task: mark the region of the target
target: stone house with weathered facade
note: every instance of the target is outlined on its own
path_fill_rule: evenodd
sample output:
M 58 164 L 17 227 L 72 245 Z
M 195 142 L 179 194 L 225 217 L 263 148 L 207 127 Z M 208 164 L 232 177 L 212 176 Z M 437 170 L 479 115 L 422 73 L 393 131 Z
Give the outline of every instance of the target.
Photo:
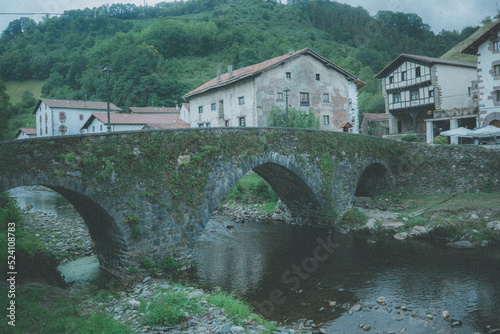
M 500 21 L 497 21 L 487 30 L 462 50 L 462 53 L 469 54 L 477 56 L 477 72 L 479 113 L 478 126 L 483 127 L 490 125 L 500 127 Z
M 78 100 L 65 100 L 45 99 L 39 100 L 33 112 L 36 116 L 36 121 L 37 137 L 42 137 L 66 135 L 80 134 L 82 127 L 91 115 L 94 113 L 107 111 L 107 102 L 84 101 Z M 110 102 L 110 112 L 114 113 L 122 110 Z
M 474 115 L 457 115 L 450 113 L 444 114 L 444 111 L 459 110 L 473 110 L 475 106 L 472 95 L 473 86 L 476 79 L 476 65 L 471 63 L 407 54 L 401 54 L 374 77 L 381 79 L 382 83 L 382 89 L 385 100 L 385 110 L 389 117 L 389 133 L 422 132 L 427 131 L 429 140 L 429 134 L 449 129 L 460 117 L 470 119 L 471 124 L 475 123 Z M 442 116 L 446 116 L 438 120 Z
M 343 131 L 342 124 L 349 122 L 354 125 L 351 131 L 357 133 L 359 128 L 358 115 L 358 91 L 365 83 L 327 59 L 322 57 L 310 49 L 306 48 L 257 64 L 234 70 L 229 65 L 227 73 L 223 74 L 218 70 L 217 77 L 184 95 L 183 98 L 189 100 L 189 105 L 183 104 L 181 111 L 181 118 L 191 124 L 192 127 L 222 127 L 245 126 L 258 127 L 267 126 L 267 120 L 272 106 L 285 109 L 287 97 L 285 87 L 289 89 L 288 102 L 289 106 L 305 112 L 313 112 L 318 119 L 322 130 Z

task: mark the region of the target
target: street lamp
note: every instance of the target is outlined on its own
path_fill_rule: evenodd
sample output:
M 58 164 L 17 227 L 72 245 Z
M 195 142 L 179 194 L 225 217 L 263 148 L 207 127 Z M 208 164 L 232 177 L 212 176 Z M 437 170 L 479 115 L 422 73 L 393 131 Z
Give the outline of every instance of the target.
M 109 77 L 111 72 L 113 72 L 113 70 L 108 66 L 107 66 L 101 71 L 107 74 L 107 131 L 110 132 L 111 132 L 110 118 L 110 106 L 109 87 Z
M 289 127 L 289 123 L 288 108 L 288 98 L 290 90 L 288 87 L 285 87 L 283 90 L 285 94 L 286 100 L 286 127 Z

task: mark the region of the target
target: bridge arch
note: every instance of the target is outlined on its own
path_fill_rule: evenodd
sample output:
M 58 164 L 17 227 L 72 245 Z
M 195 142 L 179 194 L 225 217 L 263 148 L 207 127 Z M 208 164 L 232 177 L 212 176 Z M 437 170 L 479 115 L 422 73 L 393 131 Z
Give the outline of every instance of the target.
M 357 177 L 356 186 L 354 196 L 365 197 L 371 197 L 392 191 L 394 188 L 394 183 L 392 173 L 386 163 L 379 161 L 375 161 L 367 164 L 361 171 Z
M 114 216 L 113 204 L 104 199 L 97 198 L 92 190 L 82 185 L 78 180 L 64 179 L 56 177 L 48 177 L 40 174 L 33 178 L 25 175 L 21 178 L 11 178 L 7 180 L 4 178 L 0 178 L 0 191 L 4 191 L 15 188 L 25 186 L 43 186 L 52 190 L 58 193 L 69 201 L 80 215 L 84 221 L 89 231 L 90 236 L 95 245 L 95 248 L 99 261 L 100 268 L 113 274 L 118 275 L 126 269 L 126 260 L 129 250 L 128 239 L 124 236 L 123 229 L 118 223 Z M 71 243 L 71 240 L 65 240 L 65 242 Z
M 321 185 L 320 173 L 308 173 L 301 167 L 297 163 L 294 156 L 284 156 L 277 153 L 269 153 L 260 157 L 256 157 L 236 163 L 229 167 L 225 165 L 222 172 L 218 172 L 219 168 L 209 176 L 209 180 L 213 180 L 208 186 L 206 212 L 201 222 L 202 229 L 217 206 L 230 189 L 235 185 L 237 181 L 247 173 L 253 171 L 265 180 L 271 187 L 284 204 L 289 208 L 293 218 L 304 220 L 309 220 L 321 206 L 321 200 L 319 194 L 319 189 Z

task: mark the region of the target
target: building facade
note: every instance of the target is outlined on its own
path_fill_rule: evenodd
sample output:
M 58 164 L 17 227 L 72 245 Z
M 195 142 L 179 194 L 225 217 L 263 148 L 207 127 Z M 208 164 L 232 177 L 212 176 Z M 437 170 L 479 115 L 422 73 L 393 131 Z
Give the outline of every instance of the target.
M 469 63 L 430 57 L 402 54 L 375 76 L 382 80 L 382 88 L 385 101 L 385 109 L 389 117 L 389 133 L 419 132 L 430 131 L 432 135 L 440 131 L 449 129 L 451 117 L 461 117 L 450 114 L 450 118 L 443 118 L 439 122 L 424 122 L 437 118 L 441 110 L 474 109 L 475 105 L 473 100 L 472 91 L 476 76 L 476 65 Z M 473 120 L 471 124 L 475 122 L 474 116 L 464 115 Z
M 478 127 L 484 127 L 490 125 L 500 127 L 500 21 L 497 21 L 481 35 L 467 46 L 461 53 L 477 55 L 477 97 L 479 105 L 479 112 Z
M 307 48 L 254 65 L 235 70 L 229 65 L 228 73 L 222 74 L 218 70 L 217 77 L 183 96 L 184 99 L 189 99 L 189 105 L 183 103 L 180 117 L 193 127 L 266 126 L 270 111 L 273 106 L 285 109 L 287 99 L 289 106 L 305 112 L 312 112 L 319 119 L 322 130 L 343 131 L 342 124 L 349 122 L 353 125 L 352 132 L 358 132 L 359 125 L 358 116 L 358 89 L 366 84 L 338 66 Z
M 27 139 L 36 137 L 36 128 L 20 128 L 16 134 L 16 138 L 19 139 Z
M 36 127 L 37 137 L 42 137 L 81 134 L 81 129 L 92 113 L 107 111 L 107 102 L 84 101 L 66 100 L 40 99 L 33 112 L 36 116 Z M 110 102 L 110 112 L 114 113 L 122 110 Z

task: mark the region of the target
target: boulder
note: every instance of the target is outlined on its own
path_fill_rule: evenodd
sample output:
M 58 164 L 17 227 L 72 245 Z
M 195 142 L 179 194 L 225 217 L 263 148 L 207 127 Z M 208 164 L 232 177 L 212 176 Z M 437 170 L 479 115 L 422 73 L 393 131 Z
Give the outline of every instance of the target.
M 408 237 L 408 233 L 406 232 L 400 232 L 402 233 L 398 233 L 394 235 L 394 238 L 397 240 L 406 240 Z
M 459 241 L 451 243 L 447 243 L 447 247 L 455 248 L 460 249 L 472 249 L 476 247 L 471 243 L 471 242 L 463 240 Z
M 495 231 L 500 231 L 500 221 L 495 221 L 487 223 L 487 225 L 486 225 L 488 229 Z

